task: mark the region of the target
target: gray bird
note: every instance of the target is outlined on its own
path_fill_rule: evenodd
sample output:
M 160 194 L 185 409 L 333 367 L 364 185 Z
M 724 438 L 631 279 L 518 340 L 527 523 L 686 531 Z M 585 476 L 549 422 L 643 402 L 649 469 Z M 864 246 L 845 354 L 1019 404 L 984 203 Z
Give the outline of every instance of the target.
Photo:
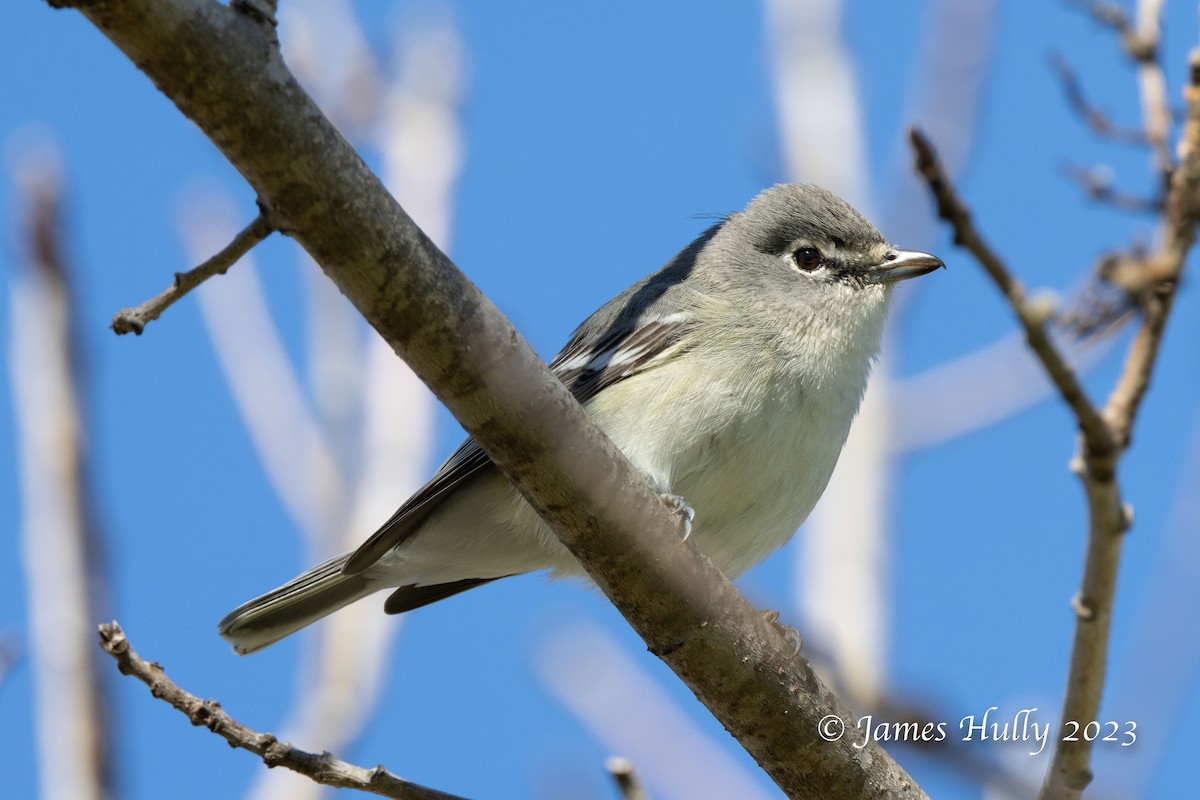
M 871 364 L 877 352 L 894 283 L 944 267 L 936 256 L 893 248 L 860 214 L 834 194 L 813 185 L 781 184 L 760 193 L 745 209 L 712 226 L 657 272 L 629 288 L 586 319 L 549 366 L 625 455 L 691 518 L 691 536 L 728 578 L 738 577 L 784 544 L 808 516 L 827 484 L 865 390 Z M 252 653 L 373 592 L 393 590 L 383 605 L 386 613 L 403 613 L 503 577 L 548 569 L 556 577 L 586 577 L 585 571 L 473 440 L 469 439 L 356 551 L 334 558 L 234 610 L 219 623 L 220 634 L 240 653 Z

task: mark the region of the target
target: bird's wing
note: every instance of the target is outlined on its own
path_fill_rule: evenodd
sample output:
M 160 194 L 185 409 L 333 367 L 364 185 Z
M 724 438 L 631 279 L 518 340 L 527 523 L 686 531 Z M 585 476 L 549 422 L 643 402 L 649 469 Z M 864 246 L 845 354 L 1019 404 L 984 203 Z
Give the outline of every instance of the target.
M 681 352 L 683 338 L 691 319 L 681 312 L 631 325 L 599 332 L 585 323 L 550 364 L 550 368 L 581 404 L 585 404 L 603 389 L 626 378 L 664 363 Z M 342 570 L 349 575 L 363 572 L 390 550 L 405 541 L 450 494 L 468 480 L 486 470 L 494 469 L 491 459 L 475 441 L 469 438 L 454 452 L 427 483 L 413 495 L 365 542 L 350 556 Z
M 626 378 L 664 363 L 679 353 L 691 320 L 690 315 L 681 312 L 645 320 L 637 324 L 596 335 L 581 328 L 549 365 L 551 369 L 581 404 L 585 404 L 604 389 Z

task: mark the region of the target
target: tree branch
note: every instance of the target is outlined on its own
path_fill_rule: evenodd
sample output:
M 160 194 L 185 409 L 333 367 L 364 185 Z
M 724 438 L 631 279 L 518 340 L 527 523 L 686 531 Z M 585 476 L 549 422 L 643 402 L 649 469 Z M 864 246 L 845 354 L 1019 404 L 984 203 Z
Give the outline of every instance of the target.
M 605 768 L 612 777 L 623 800 L 650 800 L 650 796 L 642 784 L 632 762 L 627 759 L 613 756 L 606 760 Z
M 953 228 L 955 243 L 967 249 L 983 267 L 1012 307 L 1023 329 L 1030 347 L 1041 362 L 1063 398 L 1074 414 L 1090 451 L 1097 453 L 1111 453 L 1114 449 L 1114 442 L 1105 421 L 1087 396 L 1071 367 L 1050 338 L 1046 328 L 1047 315 L 1027 300 L 1023 286 L 1013 278 L 1005 263 L 985 241 L 974 225 L 969 211 L 960 199 L 941 167 L 931 143 L 918 128 L 910 130 L 910 140 L 916 155 L 916 170 L 926 182 L 936 202 L 938 215 Z
M 110 327 L 118 335 L 132 333 L 140 335 L 148 323 L 156 319 L 171 305 L 214 275 L 223 274 L 246 253 L 270 235 L 275 230 L 261 212 L 257 218 L 244 229 L 222 250 L 198 266 L 186 272 L 176 273 L 173 284 L 158 295 L 134 308 L 123 308 L 114 317 Z
M 1086 11 L 1095 21 L 1109 28 L 1119 36 L 1126 53 L 1137 65 L 1145 140 L 1150 146 L 1164 186 L 1169 182 L 1174 166 L 1168 142 L 1172 116 L 1167 100 L 1166 80 L 1159 60 L 1161 35 L 1160 24 L 1163 0 L 1138 0 L 1136 22 L 1131 22 L 1125 11 L 1116 4 L 1094 0 L 1077 0 L 1074 4 Z
M 114 621 L 98 627 L 101 648 L 115 659 L 120 673 L 133 676 L 148 686 L 153 696 L 164 701 L 184 714 L 194 726 L 203 726 L 225 739 L 233 747 L 243 749 L 258 755 L 268 767 L 285 767 L 326 786 L 353 789 L 399 800 L 465 800 L 458 796 L 445 793 L 403 780 L 381 766 L 368 769 L 339 760 L 328 753 L 314 754 L 280 742 L 272 734 L 256 732 L 235 720 L 215 701 L 203 701 L 180 687 L 168 678 L 160 665 L 143 660 L 132 648 L 119 624 Z
M 1178 147 L 1179 166 L 1173 171 L 1166 205 L 1160 250 L 1146 259 L 1151 284 L 1143 296 L 1143 323 L 1134 341 L 1126 366 L 1108 403 L 1106 417 L 1121 445 L 1128 443 L 1133 422 L 1146 391 L 1159 350 L 1163 333 L 1186 258 L 1195 243 L 1200 215 L 1200 206 L 1197 199 L 1200 194 L 1200 48 L 1189 54 L 1190 83 L 1184 91 L 1187 112 Z
M 1138 0 L 1136 26 L 1122 38 L 1127 51 L 1138 65 L 1138 79 L 1145 131 L 1154 154 L 1156 165 L 1164 183 L 1169 183 L 1175 165 L 1170 152 L 1169 140 L 1172 118 L 1172 114 L 1167 98 L 1167 85 L 1160 59 L 1162 0 Z
M 1200 52 L 1194 51 L 1189 60 L 1192 81 L 1185 93 L 1188 115 L 1180 141 L 1178 168 L 1168 157 L 1158 157 L 1158 166 L 1169 178 L 1160 249 L 1138 260 L 1135 268 L 1142 270 L 1139 298 L 1143 321 L 1134 339 L 1123 370 L 1102 414 L 1087 400 L 1061 356 L 1045 336 L 1044 325 L 1002 263 L 974 229 L 968 213 L 941 172 L 929 142 L 916 129 L 911 133 L 919 170 L 937 201 L 940 216 L 953 226 L 957 242 L 971 251 L 1004 293 L 1026 331 L 1031 346 L 1077 416 L 1084 437 L 1072 466 L 1083 484 L 1088 504 L 1089 532 L 1081 588 L 1072 602 L 1076 625 L 1059 733 L 1049 768 L 1039 794 L 1040 800 L 1077 800 L 1091 780 L 1091 743 L 1081 736 L 1069 737 L 1071 723 L 1083 724 L 1098 719 L 1106 674 L 1112 613 L 1123 535 L 1132 522 L 1132 510 L 1123 504 L 1117 477 L 1118 462 L 1129 444 L 1132 426 L 1149 384 L 1185 258 L 1195 242 L 1200 213 L 1196 198 L 1200 189 Z M 1140 31 L 1136 39 L 1123 15 L 1109 7 L 1092 4 L 1093 14 L 1122 32 L 1131 55 L 1157 69 L 1157 16 L 1161 3 L 1145 0 L 1139 8 Z M 1151 110 L 1158 102 L 1152 82 L 1142 82 L 1144 107 Z
M 1118 449 L 1109 456 L 1082 451 L 1076 463 L 1087 497 L 1090 525 L 1085 566 L 1080 590 L 1073 603 L 1077 618 L 1061 721 L 1084 721 L 1098 719 L 1106 670 L 1117 571 L 1123 534 L 1132 522 L 1132 510 L 1122 504 L 1116 477 L 1117 460 L 1129 444 L 1134 421 L 1149 385 L 1186 257 L 1195 243 L 1200 214 L 1196 199 L 1200 190 L 1200 51 L 1194 49 L 1189 58 L 1191 81 L 1184 93 L 1188 111 L 1178 148 L 1179 163 L 1171 174 L 1159 250 L 1143 259 L 1152 280 L 1141 296 L 1142 322 L 1103 415 Z M 1077 800 L 1092 778 L 1090 763 L 1093 744 L 1082 737 L 1067 742 L 1060 733 L 1038 800 Z
M 62 178 L 55 147 L 45 142 L 17 157 L 16 181 L 24 218 L 19 235 L 26 247 L 25 258 L 11 285 L 9 372 L 14 414 L 14 441 L 21 488 L 19 541 L 27 596 L 30 671 L 33 677 L 39 780 L 43 797 L 101 800 L 114 795 L 116 752 L 121 742 L 114 736 L 111 703 L 100 657 L 86 642 L 95 619 L 106 614 L 109 582 L 103 536 L 95 501 L 87 433 L 91 430 L 87 391 L 85 350 L 80 343 L 79 303 L 74 273 L 66 251 L 62 204 Z
M 200 0 L 111 0 L 81 3 L 78 9 L 134 61 L 216 145 L 252 186 L 284 231 L 295 237 L 382 336 L 444 402 L 554 530 L 655 653 L 678 674 L 789 796 L 833 798 L 924 797 L 919 788 L 878 745 L 856 749 L 851 736 L 830 744 L 819 737 L 818 721 L 832 713 L 852 727 L 855 717 L 817 678 L 805 660 L 742 598 L 691 541 L 680 541 L 678 522 L 643 476 L 596 426 L 501 314 L 419 230 L 289 73 L 271 39 L 237 8 Z
M 1115 187 L 1111 170 L 1104 167 L 1089 168 L 1076 164 L 1067 163 L 1064 167 L 1065 174 L 1070 178 L 1094 201 L 1108 205 L 1118 210 L 1142 214 L 1158 214 L 1163 210 L 1163 201 L 1161 196 L 1147 197 L 1122 191 Z
M 1124 144 L 1145 145 L 1149 144 L 1149 137 L 1145 130 L 1115 125 L 1106 115 L 1088 101 L 1078 76 L 1061 54 L 1055 52 L 1050 55 L 1050 64 L 1059 80 L 1071 108 L 1097 136 Z

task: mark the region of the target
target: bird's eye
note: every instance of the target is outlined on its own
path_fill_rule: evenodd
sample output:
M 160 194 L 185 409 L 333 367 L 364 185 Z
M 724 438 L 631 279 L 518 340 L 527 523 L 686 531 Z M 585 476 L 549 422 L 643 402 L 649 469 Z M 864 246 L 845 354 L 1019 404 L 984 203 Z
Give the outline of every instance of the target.
M 822 255 L 818 249 L 811 247 L 804 247 L 795 251 L 792 257 L 797 267 L 808 272 L 814 271 L 822 265 L 823 261 Z

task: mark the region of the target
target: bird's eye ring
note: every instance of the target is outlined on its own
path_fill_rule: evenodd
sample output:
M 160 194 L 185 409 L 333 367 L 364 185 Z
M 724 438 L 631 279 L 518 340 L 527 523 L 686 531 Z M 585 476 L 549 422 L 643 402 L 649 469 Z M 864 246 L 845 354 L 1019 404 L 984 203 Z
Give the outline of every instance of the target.
M 811 272 L 823 265 L 823 257 L 818 249 L 811 247 L 803 247 L 798 249 L 793 253 L 792 258 L 798 268 L 807 272 Z

